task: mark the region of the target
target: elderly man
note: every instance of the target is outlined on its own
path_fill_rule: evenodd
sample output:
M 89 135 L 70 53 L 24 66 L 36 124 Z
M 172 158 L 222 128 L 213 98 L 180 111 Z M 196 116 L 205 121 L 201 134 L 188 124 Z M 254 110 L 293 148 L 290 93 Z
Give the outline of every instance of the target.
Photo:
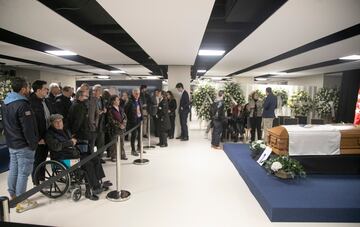
M 56 113 L 56 97 L 61 94 L 61 91 L 59 85 L 56 83 L 51 83 L 49 86 L 49 93 L 47 98 L 46 99 L 47 103 L 49 107 L 50 113 L 52 114 Z
M 82 158 L 87 156 L 87 154 L 80 154 L 79 150 L 75 146 L 77 143 L 77 139 L 71 137 L 70 132 L 64 130 L 63 120 L 63 116 L 59 114 L 53 114 L 50 118 L 51 125 L 46 135 L 45 139 L 50 151 L 50 155 L 52 159 L 56 160 L 75 159 Z M 93 159 L 83 165 L 82 165 L 81 169 L 85 171 L 85 178 L 87 183 L 85 197 L 91 200 L 96 200 L 100 199 L 95 195 L 102 192 L 104 187 L 101 183 L 101 179 L 105 176 L 103 169 L 98 159 L 98 157 L 94 157 Z
M 90 140 L 89 142 L 90 146 L 90 150 L 92 154 L 95 145 L 96 146 L 98 150 L 100 147 L 104 146 L 104 122 L 105 118 L 104 118 L 106 111 L 105 105 L 102 98 L 101 99 L 102 91 L 102 86 L 99 84 L 97 84 L 92 87 L 92 95 L 89 102 L 89 116 Z
M 133 88 L 132 95 L 129 101 L 129 105 L 126 106 L 125 112 L 127 116 L 128 120 L 128 124 L 130 129 L 134 127 L 142 121 L 143 119 L 141 104 L 140 99 L 139 101 L 140 93 L 140 92 L 138 88 L 134 89 Z M 137 151 L 140 151 L 140 145 L 141 147 L 140 140 L 140 128 L 139 126 L 136 130 L 132 131 L 131 136 L 131 153 L 134 157 L 139 155 Z M 135 139 L 138 139 L 137 150 L 135 148 Z

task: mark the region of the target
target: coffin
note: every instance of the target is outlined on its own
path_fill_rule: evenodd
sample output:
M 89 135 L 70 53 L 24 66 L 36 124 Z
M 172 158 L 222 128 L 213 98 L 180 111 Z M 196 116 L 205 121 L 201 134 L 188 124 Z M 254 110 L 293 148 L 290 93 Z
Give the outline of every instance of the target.
M 286 129 L 282 126 L 278 126 L 270 129 L 268 129 L 268 145 L 272 148 L 273 152 L 279 155 L 288 155 L 289 139 L 289 135 Z M 340 146 L 340 155 L 349 154 L 347 155 L 354 154 L 360 154 L 360 127 L 355 127 L 350 129 L 340 130 L 341 135 Z

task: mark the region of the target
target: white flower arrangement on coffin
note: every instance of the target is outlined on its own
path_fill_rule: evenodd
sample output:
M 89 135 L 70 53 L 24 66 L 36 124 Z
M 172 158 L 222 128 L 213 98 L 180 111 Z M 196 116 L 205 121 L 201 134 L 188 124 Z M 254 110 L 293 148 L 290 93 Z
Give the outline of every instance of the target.
M 194 91 L 192 103 L 197 113 L 198 117 L 204 120 L 210 120 L 210 109 L 211 105 L 215 99 L 216 97 L 216 92 L 215 87 L 210 84 L 202 84 Z
M 244 104 L 245 102 L 245 98 L 243 94 L 243 92 L 239 84 L 232 82 L 228 82 L 230 83 L 226 83 L 224 89 L 224 97 L 225 109 L 227 109 L 231 107 L 231 104 Z
M 291 97 L 288 104 L 294 114 L 300 116 L 307 116 L 311 110 L 313 105 L 312 106 L 312 101 L 310 95 L 305 91 L 299 91 L 291 96 Z
M 252 150 L 251 155 L 251 156 L 253 159 L 257 159 L 262 153 L 266 148 L 266 145 L 264 141 L 262 140 L 256 140 L 258 141 L 254 141 L 249 145 L 251 152 Z
M 265 168 L 269 173 L 273 174 L 278 177 L 284 179 L 293 179 L 298 176 L 305 178 L 306 177 L 306 173 L 304 170 L 302 165 L 296 160 L 287 156 L 275 156 L 277 157 L 272 157 L 268 159 L 265 163 Z
M 316 94 L 314 98 L 314 108 L 315 110 L 321 117 L 325 117 L 330 116 L 334 118 L 339 105 L 339 93 L 337 89 L 321 88 Z

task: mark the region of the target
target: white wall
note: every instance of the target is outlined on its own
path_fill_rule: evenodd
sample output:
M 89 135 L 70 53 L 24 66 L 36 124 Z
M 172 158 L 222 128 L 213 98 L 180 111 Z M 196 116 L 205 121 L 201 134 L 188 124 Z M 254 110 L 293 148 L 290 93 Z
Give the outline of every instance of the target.
M 16 76 L 24 78 L 28 83 L 31 83 L 35 81 L 40 79 L 40 71 L 36 70 L 25 69 L 21 68 L 16 68 Z
M 322 88 L 324 83 L 324 75 L 322 74 L 318 75 L 314 75 L 301 77 L 290 79 L 289 78 L 288 85 L 306 86 L 315 86 L 318 88 Z
M 48 84 L 53 83 L 57 83 L 62 86 L 70 86 L 75 88 L 76 81 L 76 77 L 75 75 L 63 74 L 53 72 L 45 71 L 40 71 L 40 79 L 46 81 L 47 81 Z

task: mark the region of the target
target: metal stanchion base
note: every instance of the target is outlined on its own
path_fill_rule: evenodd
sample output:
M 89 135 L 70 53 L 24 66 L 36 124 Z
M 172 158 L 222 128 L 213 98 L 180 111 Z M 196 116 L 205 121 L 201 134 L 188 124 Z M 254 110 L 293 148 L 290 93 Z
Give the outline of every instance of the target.
M 116 190 L 109 192 L 106 197 L 108 200 L 116 202 L 120 202 L 125 201 L 129 199 L 130 199 L 130 197 L 131 193 L 129 191 L 123 190 L 119 191 Z
M 156 147 L 151 145 L 149 146 L 143 146 L 144 149 L 152 149 Z
M 133 161 L 133 164 L 140 165 L 144 165 L 149 163 L 149 160 L 147 159 L 137 159 Z

